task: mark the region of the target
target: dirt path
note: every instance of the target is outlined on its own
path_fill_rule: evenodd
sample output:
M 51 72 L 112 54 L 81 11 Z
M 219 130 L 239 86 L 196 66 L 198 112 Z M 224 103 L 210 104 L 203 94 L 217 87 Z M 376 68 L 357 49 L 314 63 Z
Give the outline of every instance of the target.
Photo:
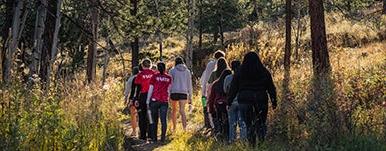
M 138 137 L 136 136 L 130 136 L 131 132 L 132 132 L 132 128 L 131 127 L 130 122 L 125 122 L 124 124 L 125 136 L 124 145 L 124 149 L 127 151 L 149 151 L 153 150 L 158 147 L 164 144 L 158 143 L 152 143 L 142 140 L 138 139 Z
M 127 151 L 151 151 L 163 146 L 166 145 L 172 141 L 173 141 L 172 138 L 173 132 L 167 132 L 167 141 L 162 143 L 161 142 L 153 143 L 148 142 L 143 140 L 138 139 L 138 136 L 131 136 L 130 134 L 132 133 L 132 129 L 129 121 L 125 121 L 123 124 L 124 126 L 125 136 L 124 149 Z M 203 132 L 206 136 L 208 133 L 208 132 L 203 130 L 202 127 L 203 125 L 200 123 L 196 123 L 196 121 L 188 121 L 188 131 L 194 132 L 195 133 L 199 133 Z

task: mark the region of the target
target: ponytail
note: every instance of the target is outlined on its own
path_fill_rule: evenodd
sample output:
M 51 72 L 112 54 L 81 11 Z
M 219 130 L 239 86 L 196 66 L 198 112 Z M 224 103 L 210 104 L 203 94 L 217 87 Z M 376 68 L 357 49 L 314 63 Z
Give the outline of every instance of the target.
M 158 63 L 157 64 L 157 68 L 159 72 L 161 75 L 165 74 L 166 67 L 165 63 L 161 62 L 160 62 Z
M 175 60 L 175 65 L 184 64 L 184 62 L 183 58 L 179 57 L 178 56 Z

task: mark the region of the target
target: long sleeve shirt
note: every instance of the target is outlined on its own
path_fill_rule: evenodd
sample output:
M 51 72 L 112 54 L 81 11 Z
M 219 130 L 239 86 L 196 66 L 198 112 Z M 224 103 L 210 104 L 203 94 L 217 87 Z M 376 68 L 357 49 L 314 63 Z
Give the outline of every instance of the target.
M 171 94 L 172 93 L 176 93 L 187 94 L 189 97 L 189 99 L 192 99 L 193 92 L 192 83 L 192 78 L 190 70 L 184 65 L 182 64 L 180 64 L 171 69 L 169 73 L 172 78 Z
M 201 85 L 201 90 L 202 96 L 208 97 L 207 96 L 208 86 L 208 82 L 210 77 L 212 73 L 216 68 L 216 60 L 213 60 L 209 62 L 206 67 L 200 79 Z
M 266 98 L 267 92 L 269 95 L 270 99 L 273 104 L 277 103 L 276 93 L 276 89 L 271 75 L 268 70 L 264 73 L 264 77 L 256 78 L 252 80 L 251 79 L 241 78 L 239 73 L 234 75 L 231 85 L 228 100 L 228 104 L 232 104 L 232 103 L 239 92 L 244 91 L 251 91 L 258 92 L 260 93 L 256 93 L 258 98 Z M 239 103 L 251 103 L 249 102 L 243 102 L 245 101 L 241 99 L 237 99 Z
M 136 75 L 134 75 L 130 77 L 129 78 L 126 82 L 125 86 L 124 95 L 125 101 L 129 100 L 127 99 L 132 99 L 132 98 L 134 95 L 136 86 L 135 86 L 134 82 Z

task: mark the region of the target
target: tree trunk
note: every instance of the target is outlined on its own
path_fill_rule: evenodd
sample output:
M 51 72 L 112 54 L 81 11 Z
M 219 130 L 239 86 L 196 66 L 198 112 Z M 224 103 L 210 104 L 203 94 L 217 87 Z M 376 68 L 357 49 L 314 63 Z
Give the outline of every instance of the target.
M 139 39 L 137 34 L 136 36 L 135 34 L 134 39 L 131 43 L 132 53 L 132 59 L 131 61 L 132 69 L 137 66 L 139 65 Z M 136 0 L 130 0 L 131 8 L 130 12 L 132 16 L 136 16 L 136 18 L 139 18 L 135 15 L 137 15 L 138 9 L 138 1 Z
M 44 31 L 45 27 L 45 23 L 47 11 L 47 8 L 44 6 L 47 6 L 47 0 L 40 0 L 37 4 L 37 9 L 34 33 L 34 44 L 32 52 L 32 61 L 29 67 L 30 69 L 30 73 L 31 77 L 33 74 L 38 74 L 39 69 L 40 67 L 40 63 L 42 51 L 43 43 L 43 38 L 42 38 Z
M 220 11 L 218 12 L 219 14 L 219 18 L 220 18 L 218 27 L 219 29 L 220 36 L 221 48 L 223 48 L 225 51 L 224 46 L 224 36 L 223 17 L 224 10 L 223 9 L 223 0 L 219 0 L 220 7 Z
M 14 11 L 12 22 L 11 34 L 10 36 L 11 38 L 9 42 L 9 48 L 6 50 L 5 55 L 3 62 L 3 82 L 6 83 L 10 82 L 11 71 L 13 66 L 13 58 L 18 44 L 18 40 L 17 38 L 19 34 L 20 26 L 21 12 L 23 8 L 23 0 L 15 0 L 14 3 Z
M 193 28 L 194 6 L 194 0 L 188 0 L 188 21 L 187 36 L 187 40 L 186 57 L 186 63 L 189 68 L 192 69 L 193 65 L 193 34 L 194 26 Z
M 258 23 L 259 19 L 259 14 L 262 14 L 261 9 L 260 10 L 257 4 L 257 0 L 253 0 L 253 4 L 254 10 L 256 14 L 255 23 Z M 254 33 L 252 35 L 254 39 L 252 39 L 252 45 L 254 45 L 257 52 L 259 52 L 258 40 L 259 36 L 257 32 L 257 34 Z M 254 31 L 259 31 L 256 29 L 257 30 L 253 29 L 253 25 L 251 26 L 252 28 L 253 33 Z M 257 26 L 256 28 L 258 28 Z
M 300 42 L 300 38 L 302 33 L 301 26 L 301 9 L 300 7 L 302 6 L 299 6 L 298 10 L 297 19 L 297 28 L 296 32 L 295 47 L 295 60 L 296 62 L 299 58 L 299 54 Z
M 202 0 L 199 0 L 199 7 L 200 5 L 199 10 L 199 21 L 200 19 L 199 28 L 199 36 L 198 47 L 199 51 L 202 51 L 202 41 L 203 31 L 202 18 L 202 14 L 203 16 L 202 11 L 202 6 L 203 8 Z
M 291 5 L 292 1 L 290 0 L 286 0 L 286 20 L 285 18 L 286 26 L 285 24 L 286 30 L 285 28 L 286 32 L 285 46 L 284 63 L 284 67 L 286 71 L 290 71 L 290 67 L 291 49 L 291 26 L 292 14 Z
M 19 30 L 17 37 L 17 43 L 21 42 L 20 41 L 20 39 L 24 30 L 27 17 L 28 17 L 28 14 L 30 10 L 28 9 L 24 9 L 23 15 L 22 16 L 20 25 Z
M 220 21 L 219 26 L 220 40 L 221 44 L 221 48 L 225 49 L 224 48 L 224 36 L 223 25 L 222 21 Z M 222 20 L 221 18 L 220 20 Z
M 113 51 L 118 53 L 121 59 L 122 64 L 122 68 L 123 72 L 127 71 L 124 69 L 126 69 L 125 62 L 123 55 L 115 46 L 115 45 L 111 39 L 109 35 L 108 34 L 109 39 L 108 37 L 108 45 L 109 45 L 111 50 L 113 50 Z
M 253 5 L 255 13 L 254 11 L 255 14 L 256 12 L 256 19 L 255 17 L 256 21 L 257 22 L 259 18 L 258 17 L 259 11 L 257 3 L 257 0 L 253 0 Z
M 62 0 L 57 0 L 56 7 L 56 13 L 55 26 L 53 38 L 53 43 L 51 53 L 51 65 L 55 62 L 57 55 L 57 53 L 58 49 L 57 51 L 58 39 L 58 35 L 60 30 L 61 24 L 61 10 Z
M 218 29 L 216 29 L 213 34 L 213 42 L 212 42 L 215 46 L 217 44 L 218 38 Z M 216 28 L 217 28 L 217 27 L 216 26 Z
M 159 60 L 162 61 L 163 59 L 162 60 L 163 56 L 163 41 L 161 37 L 163 37 L 161 35 L 163 34 L 159 33 L 159 54 L 160 52 Z
M 44 37 L 44 42 L 41 57 L 40 77 L 43 83 L 43 88 L 47 88 L 50 84 L 50 80 L 51 68 L 56 57 L 57 49 L 58 34 L 60 25 L 60 18 L 61 0 L 56 0 L 47 4 L 48 8 L 48 11 L 51 12 L 47 17 L 46 24 L 45 22 Z
M 162 57 L 163 53 L 163 43 L 162 32 L 160 28 L 158 26 L 157 29 L 158 39 L 159 45 L 159 49 L 160 55 L 159 60 L 161 60 L 162 62 L 163 58 L 162 60 L 163 56 Z M 156 9 L 157 15 L 157 20 L 160 20 L 161 22 L 160 15 L 160 9 L 159 5 L 158 0 L 155 0 Z
M 132 69 L 137 66 L 139 65 L 139 38 L 137 37 L 135 37 L 133 42 L 131 42 L 132 54 L 132 61 L 131 59 L 132 65 Z
M 105 84 L 105 83 L 107 76 L 107 70 L 110 58 L 109 52 L 108 50 L 111 50 L 110 40 L 109 37 L 106 37 L 107 50 L 105 50 L 104 61 L 102 73 L 102 86 L 106 85 Z
M 92 6 L 90 13 L 91 19 L 91 23 L 92 37 L 90 40 L 89 47 L 88 47 L 87 66 L 87 79 L 88 83 L 94 82 L 96 78 L 96 58 L 97 48 L 98 32 L 98 28 L 99 12 L 97 7 L 92 5 L 95 5 L 97 2 L 97 0 L 90 0 L 90 6 Z
M 281 117 L 285 118 L 282 119 L 287 120 L 286 116 L 287 118 L 288 113 L 288 109 L 291 101 L 290 98 L 289 81 L 290 83 L 290 68 L 291 48 L 291 30 L 292 10 L 291 6 L 292 0 L 286 0 L 285 8 L 286 12 L 285 23 L 285 32 L 286 30 L 285 39 L 285 44 L 284 63 L 284 75 L 283 84 L 282 99 L 283 97 L 282 106 L 283 108 Z M 288 134 L 286 130 L 283 131 L 283 136 L 289 136 L 286 134 Z M 289 126 L 285 123 L 289 123 L 286 121 L 284 123 L 284 127 L 288 127 Z
M 254 33 L 253 24 L 250 24 L 248 25 L 249 29 L 249 34 L 250 38 L 249 39 L 249 44 L 251 48 L 254 44 L 255 38 Z
M 198 48 L 199 51 L 202 51 L 202 46 L 203 34 L 203 30 L 201 26 L 199 29 L 199 35 Z
M 8 48 L 7 45 L 9 44 L 7 44 L 9 40 L 11 26 L 12 26 L 13 8 L 14 0 L 7 0 L 5 3 L 5 10 L 6 10 L 5 14 L 5 18 L 4 23 L 2 29 L 2 47 L 0 59 L 1 60 L 2 68 L 1 68 L 3 72 L 4 67 L 5 66 L 3 66 L 5 62 L 4 63 L 6 56 L 6 52 Z
M 329 72 L 330 70 L 329 54 L 328 53 L 326 35 L 325 18 L 324 13 L 323 0 L 309 0 L 309 10 L 311 21 L 311 26 L 312 58 L 314 75 L 318 77 L 324 73 Z
M 383 0 L 383 14 L 386 14 L 386 0 Z

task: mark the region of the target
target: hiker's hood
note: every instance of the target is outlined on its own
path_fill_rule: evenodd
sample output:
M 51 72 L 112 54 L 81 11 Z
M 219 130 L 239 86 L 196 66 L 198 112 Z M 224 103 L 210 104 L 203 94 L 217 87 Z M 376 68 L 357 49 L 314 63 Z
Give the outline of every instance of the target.
M 174 67 L 179 71 L 186 71 L 187 69 L 186 65 L 182 64 L 179 64 Z

